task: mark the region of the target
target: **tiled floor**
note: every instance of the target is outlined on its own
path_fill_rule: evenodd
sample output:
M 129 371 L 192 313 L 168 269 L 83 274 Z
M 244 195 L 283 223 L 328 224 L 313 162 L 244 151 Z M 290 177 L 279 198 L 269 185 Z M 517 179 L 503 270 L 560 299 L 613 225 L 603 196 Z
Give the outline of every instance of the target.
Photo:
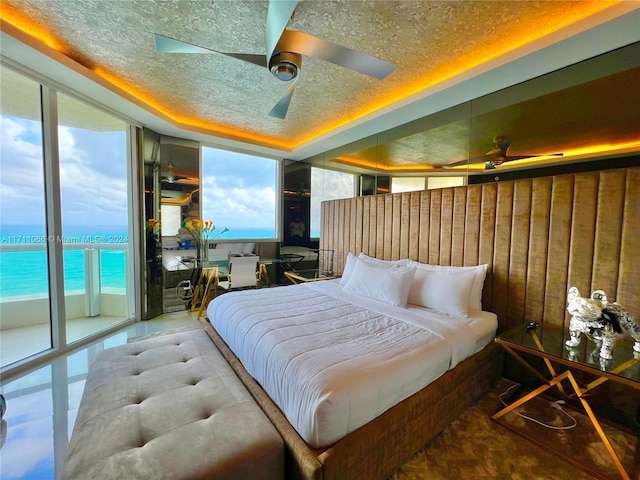
M 0 334 L 0 365 L 7 365 L 26 357 L 50 349 L 51 335 L 49 323 L 2 330 Z M 69 343 L 115 326 L 125 321 L 125 317 L 118 317 L 101 315 L 96 317 L 71 319 L 66 321 L 67 337 Z
M 79 406 L 89 365 L 94 355 L 100 350 L 125 343 L 131 338 L 173 328 L 196 324 L 196 315 L 184 311 L 165 315 L 149 321 L 137 323 L 68 355 L 64 355 L 32 372 L 14 380 L 1 384 L 1 390 L 7 401 L 7 410 L 1 426 L 3 446 L 0 451 L 0 476 L 3 480 L 18 479 L 44 480 L 57 478 L 61 470 Z

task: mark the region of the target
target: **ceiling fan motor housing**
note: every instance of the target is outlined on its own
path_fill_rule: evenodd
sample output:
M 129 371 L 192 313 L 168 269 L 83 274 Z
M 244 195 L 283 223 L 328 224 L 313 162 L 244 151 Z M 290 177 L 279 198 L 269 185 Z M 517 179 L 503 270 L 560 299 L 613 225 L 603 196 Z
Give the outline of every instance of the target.
M 280 80 L 285 81 L 293 80 L 298 74 L 301 64 L 302 56 L 299 54 L 288 52 L 280 52 L 274 55 L 273 55 L 269 63 L 269 69 L 274 76 Z

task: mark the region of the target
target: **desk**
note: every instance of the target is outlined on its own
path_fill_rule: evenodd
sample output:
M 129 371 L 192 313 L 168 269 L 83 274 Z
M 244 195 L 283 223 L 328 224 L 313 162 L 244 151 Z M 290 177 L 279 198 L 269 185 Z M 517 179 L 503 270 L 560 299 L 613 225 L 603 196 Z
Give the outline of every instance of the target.
M 585 411 L 623 479 L 630 480 L 629 476 L 612 446 L 588 402 L 588 398 L 594 389 L 608 381 L 614 381 L 640 391 L 640 354 L 632 350 L 633 341 L 624 337 L 619 338 L 613 353 L 613 359 L 609 361 L 602 360 L 597 355 L 598 351 L 593 342 L 583 340 L 580 346 L 573 348 L 564 346 L 569 336 L 568 331 L 550 327 L 543 327 L 533 323 L 509 330 L 498 336 L 495 341 L 538 379 L 542 385 L 492 416 L 497 422 L 503 416 L 549 389 L 555 386 L 565 399 L 577 398 Z M 520 354 L 529 354 L 535 357 L 542 358 L 551 378 L 548 379 L 540 373 Z M 587 384 L 581 384 L 574 375 L 575 371 L 585 372 L 595 379 Z M 577 460 L 563 456 L 561 452 L 553 452 L 576 466 L 583 467 Z M 554 367 L 554 363 L 564 366 L 564 372 L 558 373 Z M 570 385 L 562 385 L 566 379 Z M 588 471 L 593 474 L 598 472 Z
M 302 282 L 311 282 L 327 280 L 338 278 L 339 277 L 335 275 L 330 273 L 324 273 L 317 269 L 307 269 L 309 270 L 289 271 L 285 271 L 284 274 L 286 278 L 290 280 L 293 284 L 297 284 Z

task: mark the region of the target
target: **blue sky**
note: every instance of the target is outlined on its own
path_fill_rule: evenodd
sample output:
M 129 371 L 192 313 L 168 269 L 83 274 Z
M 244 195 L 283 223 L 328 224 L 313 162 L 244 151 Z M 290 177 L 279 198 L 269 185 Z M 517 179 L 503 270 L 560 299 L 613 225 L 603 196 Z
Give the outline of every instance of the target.
M 61 176 L 63 215 L 63 225 L 127 225 L 126 136 L 124 131 L 108 132 L 97 132 L 61 126 L 59 130 L 60 172 Z M 40 122 L 0 116 L 0 213 L 2 224 L 44 224 L 44 190 Z
M 59 128 L 59 144 L 61 172 L 63 225 L 127 225 L 127 190 L 126 135 L 124 130 L 112 132 L 98 132 L 63 126 Z M 277 198 L 275 187 L 277 162 L 242 154 L 205 147 L 203 151 L 203 196 L 204 218 L 214 220 L 219 227 L 240 228 L 275 228 L 275 209 Z M 40 122 L 2 115 L 0 119 L 0 218 L 1 224 L 33 224 L 44 225 L 44 192 Z
M 213 220 L 218 228 L 242 228 L 275 229 L 276 220 L 275 215 L 277 198 L 276 191 L 277 165 L 276 161 L 228 151 L 204 147 L 202 153 L 202 187 L 203 219 Z

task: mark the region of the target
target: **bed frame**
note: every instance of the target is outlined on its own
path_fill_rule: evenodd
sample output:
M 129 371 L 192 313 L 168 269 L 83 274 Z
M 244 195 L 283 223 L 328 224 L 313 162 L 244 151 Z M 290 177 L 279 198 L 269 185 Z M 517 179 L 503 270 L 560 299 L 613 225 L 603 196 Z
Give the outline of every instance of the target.
M 285 443 L 285 466 L 287 479 L 322 480 L 345 479 L 383 479 L 389 477 L 413 455 L 474 403 L 487 391 L 492 383 L 500 377 L 502 369 L 502 357 L 496 345 L 492 343 L 476 354 L 462 362 L 426 387 L 328 448 L 316 449 L 309 447 L 290 424 L 282 412 L 263 389 L 244 368 L 242 364 L 204 316 L 200 321 L 215 344 L 282 436 Z
M 483 308 L 498 314 L 498 332 L 531 320 L 567 327 L 566 294 L 569 286 L 576 285 L 582 293 L 598 287 L 640 316 L 640 271 L 636 268 L 640 261 L 640 167 L 433 190 L 329 201 L 322 204 L 321 248 L 335 251 L 335 272 L 341 272 L 348 252 L 361 252 L 388 260 L 408 257 L 426 263 L 445 265 L 475 265 L 488 263 L 489 269 L 483 292 Z M 281 434 L 285 442 L 287 479 L 386 478 L 475 402 L 502 373 L 502 355 L 493 343 L 460 364 L 423 389 L 327 449 L 311 449 L 295 431 L 279 409 L 246 370 L 205 318 L 204 328 Z

